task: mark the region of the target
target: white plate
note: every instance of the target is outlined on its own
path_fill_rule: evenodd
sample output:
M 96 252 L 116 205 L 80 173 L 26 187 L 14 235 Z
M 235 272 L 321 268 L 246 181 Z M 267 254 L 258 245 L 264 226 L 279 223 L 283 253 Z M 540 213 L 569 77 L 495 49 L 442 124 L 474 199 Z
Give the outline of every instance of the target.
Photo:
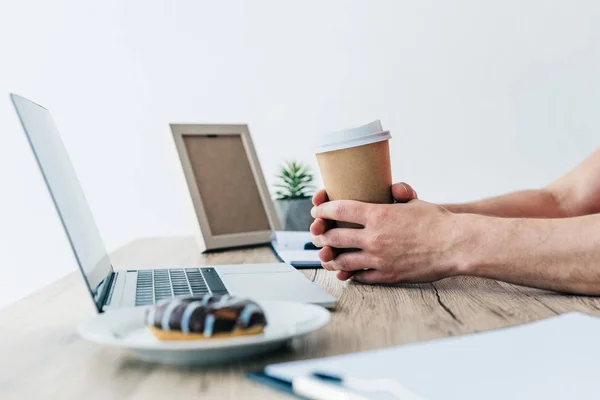
M 319 306 L 294 302 L 274 301 L 256 301 L 264 310 L 268 322 L 264 334 L 229 338 L 192 341 L 160 341 L 153 336 L 144 324 L 144 314 L 147 307 L 130 308 L 110 311 L 95 316 L 79 325 L 78 332 L 83 338 L 101 344 L 129 349 L 134 355 L 142 360 L 170 364 L 207 364 L 233 361 L 273 350 L 284 345 L 292 339 L 307 334 L 324 326 L 330 319 L 330 312 Z

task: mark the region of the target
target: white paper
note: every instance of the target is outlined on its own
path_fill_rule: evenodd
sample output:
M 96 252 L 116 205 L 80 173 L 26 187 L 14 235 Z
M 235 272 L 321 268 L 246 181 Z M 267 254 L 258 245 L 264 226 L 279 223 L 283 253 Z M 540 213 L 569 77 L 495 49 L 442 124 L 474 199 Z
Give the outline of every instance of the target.
M 303 250 L 306 243 L 311 242 L 311 236 L 310 232 L 306 231 L 275 231 L 273 237 L 273 243 L 276 248 L 280 250 Z
M 461 400 L 600 399 L 600 319 L 580 313 L 570 313 L 533 323 L 481 333 L 354 354 L 267 366 L 266 374 L 288 380 L 300 375 L 307 375 L 314 371 L 322 371 L 342 375 L 373 379 L 378 378 L 394 379 L 403 386 L 416 394 L 431 400 Z

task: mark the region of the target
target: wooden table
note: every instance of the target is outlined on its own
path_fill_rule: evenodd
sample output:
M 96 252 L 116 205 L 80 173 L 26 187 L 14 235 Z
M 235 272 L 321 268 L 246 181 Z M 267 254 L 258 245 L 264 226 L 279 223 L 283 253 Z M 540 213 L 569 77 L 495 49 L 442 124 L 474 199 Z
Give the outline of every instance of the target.
M 523 323 L 574 310 L 600 315 L 600 298 L 569 296 L 476 278 L 453 278 L 429 284 L 376 287 L 336 281 L 334 274 L 323 270 L 305 271 L 308 277 L 340 300 L 330 323 L 325 328 L 302 339 L 296 340 L 290 348 L 255 360 L 222 367 L 179 367 L 156 365 L 139 362 L 123 351 L 93 344 L 80 339 L 74 330 L 77 324 L 95 312 L 78 272 L 73 273 L 30 296 L 0 311 L 0 399 L 173 399 L 220 399 L 235 398 L 276 399 L 288 397 L 245 379 L 245 372 L 258 369 L 269 363 L 325 356 L 435 339 Z M 149 238 L 135 241 L 114 253 L 112 259 L 116 268 L 134 268 L 264 262 L 275 262 L 276 258 L 268 247 L 201 255 L 192 238 Z

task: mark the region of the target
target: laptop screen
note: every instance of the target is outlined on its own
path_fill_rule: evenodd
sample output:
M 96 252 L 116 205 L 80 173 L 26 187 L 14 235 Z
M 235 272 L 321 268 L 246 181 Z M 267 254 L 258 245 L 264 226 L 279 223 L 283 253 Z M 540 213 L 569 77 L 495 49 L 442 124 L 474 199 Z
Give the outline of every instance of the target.
M 59 133 L 48 110 L 26 99 L 16 95 L 10 95 L 48 188 L 74 253 L 80 269 L 87 283 L 97 308 L 101 310 L 103 298 L 108 285 L 112 269 L 107 252 L 96 225 L 75 171 L 72 165 Z

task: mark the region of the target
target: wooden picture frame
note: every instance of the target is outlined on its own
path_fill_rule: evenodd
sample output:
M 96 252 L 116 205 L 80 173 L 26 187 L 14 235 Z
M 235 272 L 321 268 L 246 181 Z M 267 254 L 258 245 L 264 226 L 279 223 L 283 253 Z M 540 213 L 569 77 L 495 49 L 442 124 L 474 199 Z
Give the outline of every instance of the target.
M 202 252 L 213 250 L 270 243 L 273 230 L 281 230 L 281 225 L 268 189 L 247 125 L 203 124 L 169 124 L 183 170 L 199 226 L 199 234 L 197 240 Z

